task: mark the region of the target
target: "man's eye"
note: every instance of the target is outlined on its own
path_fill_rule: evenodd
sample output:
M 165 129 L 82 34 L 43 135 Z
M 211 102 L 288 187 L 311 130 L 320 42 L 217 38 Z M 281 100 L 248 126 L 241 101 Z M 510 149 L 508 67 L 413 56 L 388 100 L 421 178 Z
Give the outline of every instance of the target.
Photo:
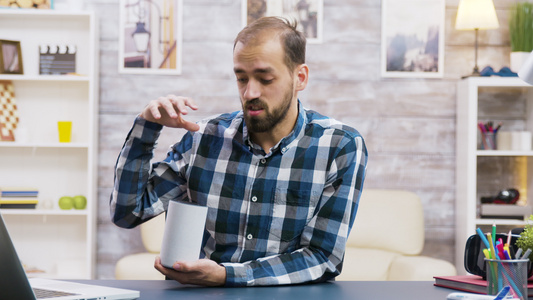
M 261 79 L 261 83 L 266 85 L 272 83 L 273 81 L 273 79 Z
M 240 83 L 246 83 L 247 81 L 247 79 L 245 78 L 237 78 L 237 82 Z

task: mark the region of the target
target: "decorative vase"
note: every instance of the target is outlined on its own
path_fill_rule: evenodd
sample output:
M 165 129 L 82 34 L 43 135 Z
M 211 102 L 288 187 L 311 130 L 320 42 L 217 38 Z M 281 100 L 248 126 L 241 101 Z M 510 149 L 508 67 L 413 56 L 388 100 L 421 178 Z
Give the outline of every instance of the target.
M 510 69 L 517 74 L 520 69 L 525 63 L 530 54 L 530 52 L 511 52 L 510 57 Z

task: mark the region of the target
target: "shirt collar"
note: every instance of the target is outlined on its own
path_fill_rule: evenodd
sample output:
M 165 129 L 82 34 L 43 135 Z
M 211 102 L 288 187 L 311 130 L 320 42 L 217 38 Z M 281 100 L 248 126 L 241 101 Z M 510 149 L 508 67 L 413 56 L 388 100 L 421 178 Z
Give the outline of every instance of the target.
M 291 132 L 285 137 L 280 140 L 275 146 L 270 149 L 268 156 L 280 149 L 282 154 L 288 150 L 290 144 L 302 134 L 303 134 L 303 129 L 308 121 L 305 113 L 305 109 L 298 98 L 298 115 L 295 126 Z M 257 150 L 252 152 L 261 151 L 264 155 L 264 152 L 260 146 L 252 142 L 248 133 L 248 130 L 243 117 L 242 110 L 240 114 L 243 119 L 242 123 L 243 125 L 243 142 L 252 149 Z

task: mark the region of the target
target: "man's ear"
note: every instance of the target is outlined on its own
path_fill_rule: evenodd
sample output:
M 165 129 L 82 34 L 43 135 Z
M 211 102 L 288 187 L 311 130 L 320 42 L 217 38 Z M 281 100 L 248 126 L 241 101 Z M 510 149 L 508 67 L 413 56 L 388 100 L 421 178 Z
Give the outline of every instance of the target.
M 297 71 L 296 78 L 296 91 L 300 91 L 304 90 L 307 85 L 309 77 L 309 69 L 307 65 L 306 64 L 302 64 L 297 67 L 296 73 Z

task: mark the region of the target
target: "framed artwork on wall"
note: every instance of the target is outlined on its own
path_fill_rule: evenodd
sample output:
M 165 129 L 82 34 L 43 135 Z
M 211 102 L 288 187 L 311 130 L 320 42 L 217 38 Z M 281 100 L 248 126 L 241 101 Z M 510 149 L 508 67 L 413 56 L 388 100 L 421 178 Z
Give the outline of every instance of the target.
M 11 0 L 2 0 L 4 1 L 0 1 L 0 8 L 4 8 L 4 7 L 17 9 L 21 8 L 24 9 L 52 9 L 53 7 L 53 0 L 27 0 L 23 1 Z
M 182 0 L 120 0 L 119 59 L 119 73 L 136 74 L 149 74 L 172 75 L 181 74 L 182 28 Z
M 323 0 L 242 0 L 242 21 L 243 27 L 247 25 L 255 20 L 265 16 L 277 16 L 286 18 L 290 20 L 296 20 L 298 25 L 297 29 L 304 33 L 309 43 L 322 43 L 323 5 Z
M 0 40 L 0 74 L 23 74 L 23 66 L 22 59 L 21 46 L 19 41 L 4 40 Z
M 382 0 L 382 23 L 381 46 L 381 77 L 418 78 L 443 78 L 444 55 L 445 0 Z

